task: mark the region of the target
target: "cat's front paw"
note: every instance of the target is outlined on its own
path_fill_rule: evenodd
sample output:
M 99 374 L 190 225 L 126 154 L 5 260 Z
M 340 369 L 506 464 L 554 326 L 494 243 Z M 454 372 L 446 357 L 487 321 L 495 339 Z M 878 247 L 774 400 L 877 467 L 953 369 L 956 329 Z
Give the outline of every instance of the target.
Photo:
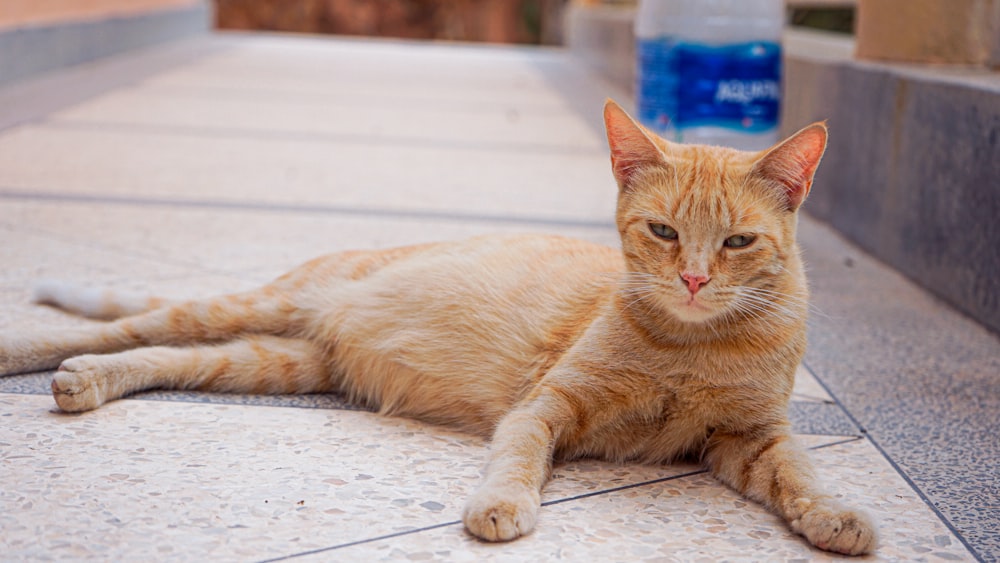
M 804 536 L 811 543 L 820 549 L 848 555 L 859 555 L 873 552 L 877 544 L 877 535 L 874 525 L 866 514 L 850 509 L 831 499 L 823 499 L 809 502 L 804 500 L 809 506 L 800 518 L 791 523 L 793 529 Z
M 66 412 L 78 412 L 95 409 L 105 402 L 104 392 L 101 385 L 103 378 L 96 362 L 90 356 L 79 356 L 64 361 L 54 375 L 51 385 L 53 396 L 60 409 Z
M 540 505 L 540 496 L 538 491 L 517 487 L 491 487 L 486 485 L 472 495 L 465 507 L 463 514 L 463 522 L 470 533 L 482 539 L 490 541 L 508 541 L 521 536 L 531 531 L 535 525 L 537 512 Z

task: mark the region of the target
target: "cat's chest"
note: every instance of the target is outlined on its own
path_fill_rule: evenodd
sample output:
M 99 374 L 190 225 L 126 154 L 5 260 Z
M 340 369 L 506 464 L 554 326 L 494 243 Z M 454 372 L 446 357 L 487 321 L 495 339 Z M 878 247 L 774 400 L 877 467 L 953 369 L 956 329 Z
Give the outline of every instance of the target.
M 639 414 L 637 420 L 650 421 L 644 424 L 654 433 L 672 433 L 699 432 L 704 428 L 713 428 L 725 424 L 732 418 L 734 409 L 741 409 L 741 403 L 755 393 L 741 385 L 723 385 L 689 381 L 686 376 L 678 376 L 668 383 L 656 386 L 657 401 L 649 405 L 650 412 Z
M 677 375 L 668 380 L 650 381 L 644 391 L 636 394 L 630 407 L 619 410 L 610 416 L 599 417 L 601 422 L 592 426 L 577 446 L 591 455 L 614 460 L 629 460 L 636 459 L 653 462 L 669 461 L 691 454 L 697 454 L 713 431 L 720 429 L 735 431 L 753 426 L 773 417 L 774 401 L 768 394 L 746 385 L 710 383 L 691 376 Z

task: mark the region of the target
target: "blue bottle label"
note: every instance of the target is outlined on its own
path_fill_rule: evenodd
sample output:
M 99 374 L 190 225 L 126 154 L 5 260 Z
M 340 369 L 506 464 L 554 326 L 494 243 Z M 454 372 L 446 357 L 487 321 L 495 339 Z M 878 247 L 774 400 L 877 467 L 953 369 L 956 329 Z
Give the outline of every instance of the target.
M 641 40 L 637 41 L 637 81 L 636 88 L 637 112 L 641 123 L 660 133 L 668 133 L 701 126 L 720 127 L 748 133 L 766 132 L 777 127 L 780 108 L 781 82 L 781 46 L 774 42 L 752 42 L 720 46 L 707 46 L 683 42 L 668 38 Z

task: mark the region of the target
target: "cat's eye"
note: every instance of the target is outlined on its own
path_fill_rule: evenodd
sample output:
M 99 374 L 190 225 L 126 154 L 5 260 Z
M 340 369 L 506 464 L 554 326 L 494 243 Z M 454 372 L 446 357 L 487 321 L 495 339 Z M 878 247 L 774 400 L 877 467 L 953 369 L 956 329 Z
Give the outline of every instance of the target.
M 676 240 L 678 237 L 678 233 L 672 228 L 664 224 L 656 223 L 649 223 L 650 230 L 658 237 L 667 240 Z
M 748 246 L 753 243 L 756 237 L 751 234 L 740 234 L 728 237 L 724 242 L 724 246 L 730 248 L 743 248 Z

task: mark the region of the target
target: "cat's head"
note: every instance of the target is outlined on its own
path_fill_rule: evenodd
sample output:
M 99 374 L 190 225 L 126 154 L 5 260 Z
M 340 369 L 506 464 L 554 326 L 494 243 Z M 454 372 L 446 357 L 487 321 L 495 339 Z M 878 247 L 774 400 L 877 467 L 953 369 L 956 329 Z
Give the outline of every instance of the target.
M 810 191 L 814 173 L 826 148 L 827 130 L 822 122 L 811 125 L 767 150 L 747 153 L 728 148 L 670 143 L 637 124 L 620 106 L 609 100 L 604 109 L 614 175 L 619 185 L 617 223 L 630 276 L 623 282 L 634 291 L 636 298 L 684 323 L 707 323 L 716 320 L 762 318 L 765 314 L 804 315 L 806 292 L 795 236 L 796 212 Z

